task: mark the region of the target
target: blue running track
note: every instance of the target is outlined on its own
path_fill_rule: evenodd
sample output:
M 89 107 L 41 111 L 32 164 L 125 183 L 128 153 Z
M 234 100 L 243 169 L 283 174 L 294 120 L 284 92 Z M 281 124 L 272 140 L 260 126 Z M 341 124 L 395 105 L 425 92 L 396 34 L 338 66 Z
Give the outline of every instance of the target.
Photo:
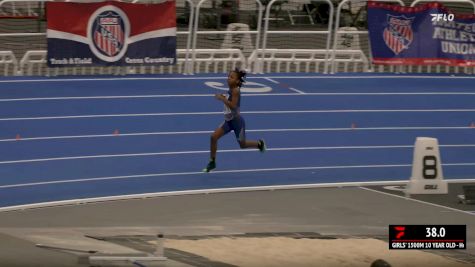
M 251 76 L 243 90 L 241 111 L 246 120 L 248 139 L 264 138 L 268 144 L 268 151 L 262 154 L 254 150 L 240 150 L 232 133 L 220 139 L 216 172 L 208 174 L 200 172 L 209 159 L 209 135 L 223 120 L 223 104 L 214 99 L 213 94 L 224 92 L 226 75 L 180 76 L 37 78 L 3 78 L 0 83 L 0 207 L 6 207 L 55 201 L 187 190 L 332 183 L 396 181 L 406 180 L 410 177 L 414 142 L 417 136 L 436 137 L 439 141 L 445 179 L 475 179 L 475 127 L 471 127 L 475 120 L 475 77 L 422 76 L 344 75 L 283 75 Z

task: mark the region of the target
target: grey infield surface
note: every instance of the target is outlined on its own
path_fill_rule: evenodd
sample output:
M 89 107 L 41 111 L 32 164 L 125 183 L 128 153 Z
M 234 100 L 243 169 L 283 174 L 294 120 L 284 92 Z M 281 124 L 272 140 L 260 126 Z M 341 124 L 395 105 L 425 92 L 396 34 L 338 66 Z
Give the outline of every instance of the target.
M 389 224 L 467 224 L 467 250 L 437 252 L 475 264 L 475 205 L 467 205 L 457 202 L 457 195 L 462 193 L 462 183 L 450 184 L 448 195 L 414 196 L 410 199 L 399 197 L 403 194 L 397 190 L 388 190 L 381 186 L 299 189 L 206 194 L 158 197 L 147 199 L 128 200 L 4 212 L 0 213 L 0 266 L 46 266 L 50 267 L 91 266 L 86 259 L 91 255 L 146 255 L 155 251 L 150 242 L 156 240 L 156 233 L 165 234 L 165 244 L 167 239 L 198 239 L 213 236 L 284 236 L 304 238 L 330 238 L 369 237 L 386 240 Z M 165 255 L 169 259 L 155 266 L 231 266 L 177 250 L 167 249 L 165 245 Z

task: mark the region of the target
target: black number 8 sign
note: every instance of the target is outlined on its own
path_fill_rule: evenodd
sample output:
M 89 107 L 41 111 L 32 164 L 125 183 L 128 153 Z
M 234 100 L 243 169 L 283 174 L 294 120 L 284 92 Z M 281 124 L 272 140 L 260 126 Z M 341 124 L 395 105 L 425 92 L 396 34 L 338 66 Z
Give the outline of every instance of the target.
M 435 179 L 437 176 L 437 158 L 434 156 L 424 156 L 423 159 L 423 178 L 426 179 Z

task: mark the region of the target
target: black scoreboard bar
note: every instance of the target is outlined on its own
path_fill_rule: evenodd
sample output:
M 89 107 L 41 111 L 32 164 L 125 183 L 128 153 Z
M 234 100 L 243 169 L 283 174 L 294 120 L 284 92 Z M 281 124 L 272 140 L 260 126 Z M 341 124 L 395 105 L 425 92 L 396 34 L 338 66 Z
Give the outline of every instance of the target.
M 466 249 L 466 225 L 389 225 L 389 249 Z

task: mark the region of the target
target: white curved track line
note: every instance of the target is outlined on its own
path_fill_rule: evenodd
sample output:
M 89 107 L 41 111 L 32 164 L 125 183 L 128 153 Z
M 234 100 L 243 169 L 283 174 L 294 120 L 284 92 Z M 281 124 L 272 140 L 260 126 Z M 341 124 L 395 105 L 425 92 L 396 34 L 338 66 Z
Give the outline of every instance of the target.
M 381 110 L 373 109 L 364 110 L 344 109 L 342 110 L 282 110 L 260 111 L 244 111 L 240 114 L 301 114 L 324 113 L 408 113 L 415 112 L 413 113 L 436 112 L 475 112 L 475 109 L 379 109 Z M 135 117 L 158 116 L 178 116 L 201 115 L 222 115 L 222 112 L 177 112 L 173 113 L 145 113 L 123 114 L 112 114 L 90 115 L 62 116 L 29 117 L 7 118 L 0 118 L 0 121 L 13 121 L 36 120 L 72 119 L 87 118 L 99 118 L 122 117 Z

